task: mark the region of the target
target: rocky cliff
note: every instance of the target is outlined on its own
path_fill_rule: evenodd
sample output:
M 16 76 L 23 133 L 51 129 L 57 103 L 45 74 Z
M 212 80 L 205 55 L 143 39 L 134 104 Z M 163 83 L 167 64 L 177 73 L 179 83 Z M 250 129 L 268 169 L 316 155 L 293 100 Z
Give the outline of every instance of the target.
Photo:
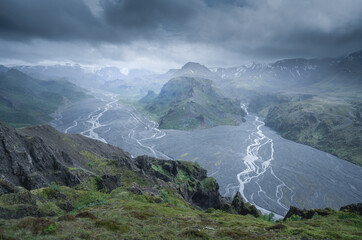
M 360 233 L 361 218 L 357 215 L 362 213 L 360 204 L 345 207 L 342 212 L 331 210 L 303 210 L 291 208 L 283 223 L 275 223 L 271 215 L 262 216 L 255 207 L 243 201 L 240 192 L 232 199 L 219 196 L 217 183 L 214 178 L 207 177 L 206 171 L 195 163 L 179 161 L 167 161 L 144 156 L 133 158 L 127 153 L 120 149 L 107 144 L 78 135 L 63 134 L 46 125 L 20 129 L 7 127 L 0 123 L 0 239 L 148 239 L 304 239 L 308 238 L 319 239 L 357 239 Z
M 96 189 L 105 192 L 110 192 L 118 187 L 126 187 L 137 193 L 143 194 L 147 192 L 156 196 L 160 195 L 162 189 L 172 190 L 177 196 L 188 204 L 197 208 L 205 209 L 210 208 L 220 209 L 231 201 L 221 197 L 218 191 L 219 186 L 214 178 L 208 178 L 206 171 L 197 164 L 190 162 L 161 160 L 146 156 L 140 156 L 133 159 L 130 154 L 116 147 L 75 134 L 75 135 L 64 134 L 57 131 L 49 125 L 37 126 L 20 129 L 7 127 L 0 123 L 0 154 L 1 158 L 0 167 L 0 194 L 16 193 L 48 187 L 52 184 L 88 190 L 89 182 L 94 183 Z

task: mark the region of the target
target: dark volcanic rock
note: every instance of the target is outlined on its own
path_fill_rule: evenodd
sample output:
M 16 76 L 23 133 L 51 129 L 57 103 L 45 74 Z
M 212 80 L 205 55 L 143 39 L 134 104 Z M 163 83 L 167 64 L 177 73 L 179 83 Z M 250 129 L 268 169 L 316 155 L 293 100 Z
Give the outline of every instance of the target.
M 362 215 L 362 203 L 357 203 L 359 204 L 352 204 L 345 206 L 341 207 L 340 210 L 341 211 L 346 211 L 356 213 L 360 215 L 361 217 Z
M 289 210 L 283 220 L 283 221 L 287 221 L 286 220 L 294 215 L 299 216 L 303 219 L 310 219 L 317 214 L 320 216 L 326 216 L 330 214 L 335 210 L 333 210 L 328 208 L 324 209 L 310 209 L 312 210 L 300 209 L 296 207 L 292 206 L 291 206 Z
M 133 165 L 132 160 L 129 154 L 116 147 L 78 135 L 67 135 L 59 132 L 50 126 L 46 125 L 42 126 L 37 126 L 21 129 L 16 129 L 7 127 L 0 123 L 0 154 L 1 158 L 0 167 L 0 175 L 2 179 L 6 179 L 7 185 L 0 183 L 0 193 L 12 192 L 10 185 L 21 186 L 27 189 L 35 189 L 48 186 L 53 181 L 60 185 L 66 185 L 71 187 L 79 184 L 81 180 L 90 176 L 98 175 L 97 169 L 90 169 L 89 164 L 92 160 L 88 155 L 101 157 L 113 163 L 115 163 L 116 167 L 126 166 L 132 169 Z M 113 188 L 110 183 L 110 179 L 115 180 L 115 186 L 119 185 L 119 177 L 111 178 L 109 177 L 103 180 L 109 189 Z
M 132 185 L 130 188 L 126 189 L 134 194 L 138 195 L 142 195 L 144 192 L 139 185 L 138 185 L 134 183 L 133 185 L 132 183 Z
M 0 196 L 4 194 L 10 193 L 14 193 L 17 192 L 17 191 L 13 185 L 5 180 L 1 179 L 0 180 Z
M 244 203 L 244 201 L 239 191 L 237 194 L 235 195 L 231 204 L 231 206 L 235 209 L 236 213 L 243 215 L 251 214 L 252 215 L 256 217 L 258 217 L 262 214 L 261 213 L 255 206 L 248 203 Z
M 104 175 L 99 178 L 96 178 L 96 182 L 98 190 L 102 190 L 109 193 L 110 192 L 115 189 L 122 186 L 121 181 L 121 174 L 113 175 L 115 176 L 110 175 L 106 174 L 108 175 Z
M 214 178 L 208 178 L 206 170 L 202 168 L 198 165 L 190 162 L 182 161 L 161 160 L 146 156 L 140 156 L 135 159 L 137 168 L 138 166 L 143 173 L 166 182 L 170 182 L 178 185 L 177 190 L 185 200 L 193 205 L 203 209 L 212 208 L 219 209 L 221 206 L 220 199 L 221 197 L 218 191 L 219 187 Z
M 0 217 L 15 218 L 27 216 L 57 215 L 56 211 L 41 208 L 36 202 L 52 202 L 63 211 L 70 212 L 73 208 L 73 203 L 66 195 L 56 188 L 57 185 L 65 185 L 69 187 L 80 186 L 90 179 L 95 181 L 96 187 L 100 190 L 108 193 L 122 185 L 122 179 L 125 175 L 125 182 L 129 181 L 129 174 L 136 178 L 141 178 L 148 187 L 132 183 L 128 190 L 136 194 L 142 194 L 146 193 L 157 200 L 163 188 L 172 189 L 175 195 L 183 199 L 191 205 L 197 208 L 206 209 L 210 208 L 219 209 L 231 203 L 230 199 L 225 199 L 219 195 L 219 186 L 215 179 L 207 176 L 207 172 L 196 163 L 183 161 L 174 161 L 162 160 L 146 156 L 141 156 L 133 159 L 129 154 L 116 147 L 75 134 L 64 134 L 47 125 L 18 129 L 4 126 L 0 122 L 0 198 L 1 202 Z M 241 200 L 237 203 L 235 199 L 234 207 L 240 215 L 250 213 L 256 216 L 258 211 Z M 47 186 L 33 195 L 28 190 L 39 189 Z M 19 203 L 18 208 L 12 208 L 15 203 Z M 17 186 L 25 188 L 20 191 Z M 13 199 L 6 203 L 5 199 Z M 155 186 L 153 190 L 148 186 Z M 50 186 L 52 182 L 57 184 Z

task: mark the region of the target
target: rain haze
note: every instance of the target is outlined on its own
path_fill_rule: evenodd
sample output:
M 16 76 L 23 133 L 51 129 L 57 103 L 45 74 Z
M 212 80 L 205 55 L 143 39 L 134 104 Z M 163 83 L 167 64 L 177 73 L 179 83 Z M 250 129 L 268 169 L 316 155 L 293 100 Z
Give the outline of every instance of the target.
M 362 0 L 0 0 L 0 239 L 33 239 L 40 237 L 46 239 L 211 239 L 356 239 L 361 238 L 362 176 Z
M 260 0 L 227 0 L 223 1 L 209 0 L 129 0 L 49 1 L 43 0 L 21 1 L 17 0 L 7 1 L 0 2 L 0 49 L 1 53 L 0 60 L 7 64 L 36 64 L 73 63 L 96 66 L 117 66 L 123 68 L 145 68 L 158 72 L 181 66 L 188 61 L 199 62 L 210 67 L 225 67 L 236 66 L 254 61 L 261 62 L 268 62 L 280 59 L 295 57 L 311 58 L 340 56 L 360 49 L 362 33 L 362 2 L 358 0 L 320 0 L 316 1 Z

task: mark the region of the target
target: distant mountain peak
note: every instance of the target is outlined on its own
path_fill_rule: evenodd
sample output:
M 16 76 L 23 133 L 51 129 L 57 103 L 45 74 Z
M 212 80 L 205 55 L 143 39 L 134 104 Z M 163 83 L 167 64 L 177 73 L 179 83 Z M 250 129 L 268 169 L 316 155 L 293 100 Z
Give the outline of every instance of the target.
M 201 63 L 192 62 L 188 62 L 180 69 L 184 69 L 197 68 L 201 68 L 209 70 L 206 66 L 199 64 Z
M 197 76 L 207 78 L 212 77 L 214 74 L 210 69 L 203 65 L 199 63 L 193 62 L 187 62 L 181 69 L 175 70 L 177 71 L 171 70 L 169 72 L 170 74 L 175 77 L 180 76 Z

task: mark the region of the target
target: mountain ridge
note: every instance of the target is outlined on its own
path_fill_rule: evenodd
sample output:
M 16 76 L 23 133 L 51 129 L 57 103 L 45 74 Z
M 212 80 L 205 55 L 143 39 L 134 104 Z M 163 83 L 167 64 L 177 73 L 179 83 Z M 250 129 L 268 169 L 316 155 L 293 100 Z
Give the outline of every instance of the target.
M 242 119 L 245 114 L 241 108 L 239 102 L 235 100 L 223 97 L 220 91 L 213 86 L 213 82 L 208 79 L 182 76 L 174 78 L 167 82 L 162 88 L 160 93 L 147 101 L 146 99 L 148 95 L 139 101 L 143 104 L 144 109 L 159 118 L 158 120 L 160 128 L 168 128 L 189 130 L 199 128 L 212 127 L 218 125 L 237 125 Z
M 4 71 L 0 72 L 0 120 L 12 125 L 21 127 L 22 126 L 43 123 L 51 119 L 49 115 L 53 113 L 57 108 L 59 106 L 66 103 L 78 101 L 90 96 L 86 95 L 85 90 L 84 90 L 69 82 L 64 80 L 50 81 L 35 79 L 20 71 L 15 69 L 7 69 Z

